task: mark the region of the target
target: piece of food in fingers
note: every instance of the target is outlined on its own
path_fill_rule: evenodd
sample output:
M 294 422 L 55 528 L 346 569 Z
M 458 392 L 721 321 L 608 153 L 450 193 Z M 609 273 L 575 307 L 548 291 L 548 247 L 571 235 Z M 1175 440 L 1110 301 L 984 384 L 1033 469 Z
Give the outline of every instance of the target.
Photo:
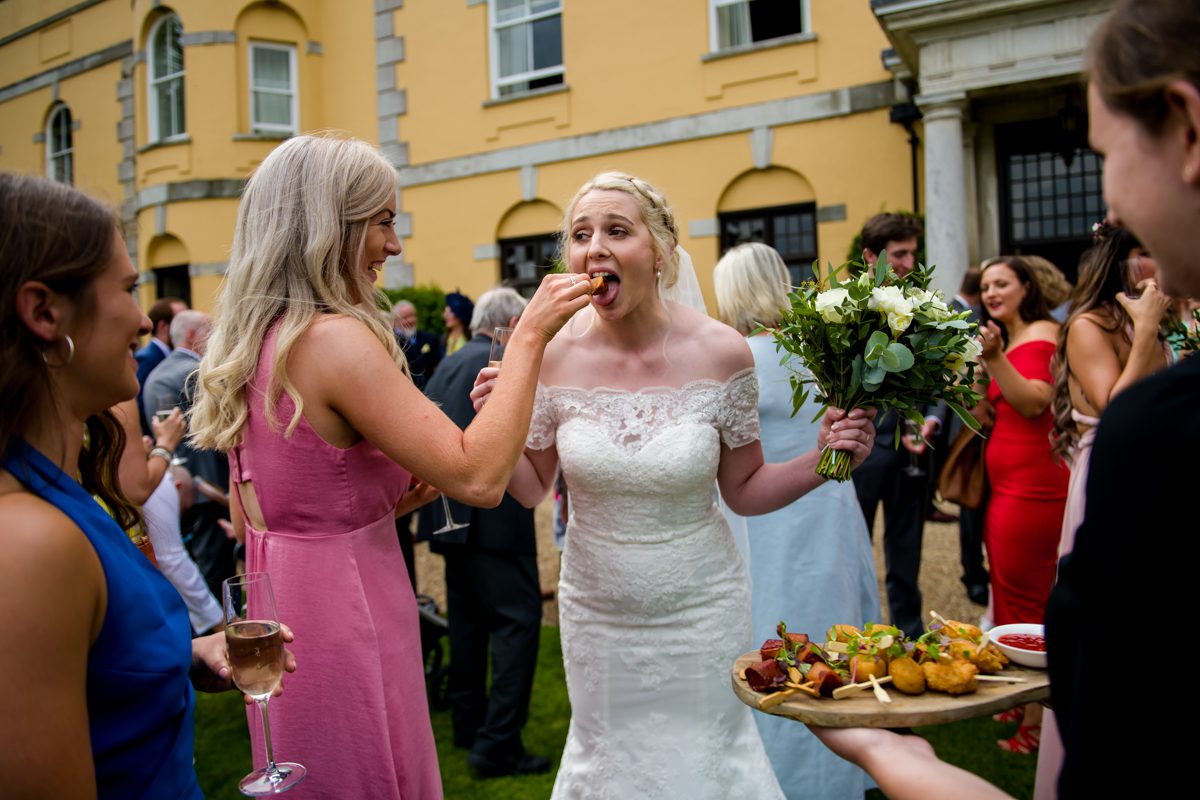
M 589 294 L 593 295 L 603 293 L 607 287 L 607 275 L 599 274 L 590 278 L 589 283 Z

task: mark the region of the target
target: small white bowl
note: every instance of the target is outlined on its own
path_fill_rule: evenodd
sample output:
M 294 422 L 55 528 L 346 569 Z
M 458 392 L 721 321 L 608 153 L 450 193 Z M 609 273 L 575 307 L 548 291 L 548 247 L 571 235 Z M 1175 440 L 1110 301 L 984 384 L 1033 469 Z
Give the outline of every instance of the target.
M 1024 666 L 1045 669 L 1047 665 L 1047 655 L 1045 651 L 1036 651 L 1019 648 L 999 641 L 1000 636 L 1012 634 L 1033 634 L 1045 637 L 1045 629 L 1043 624 L 1008 624 L 995 627 L 988 631 L 989 642 L 994 643 L 1011 661 Z

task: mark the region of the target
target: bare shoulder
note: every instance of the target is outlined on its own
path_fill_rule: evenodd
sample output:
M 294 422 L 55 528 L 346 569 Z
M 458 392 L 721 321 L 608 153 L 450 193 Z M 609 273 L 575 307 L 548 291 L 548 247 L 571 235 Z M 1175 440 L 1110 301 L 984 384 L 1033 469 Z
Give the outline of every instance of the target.
M 307 353 L 318 354 L 344 353 L 347 347 L 359 348 L 369 346 L 380 347 L 377 337 L 362 321 L 349 316 L 328 314 L 318 316 L 301 334 L 296 345 Z
M 688 307 L 673 305 L 672 310 L 672 328 L 686 332 L 692 354 L 697 358 L 697 363 L 707 363 L 714 378 L 725 379 L 740 371 L 754 367 L 753 355 L 744 337 L 733 328 Z
M 1112 341 L 1118 334 L 1111 321 L 1105 316 L 1094 314 L 1089 312 L 1074 319 L 1067 328 L 1067 338 L 1068 346 L 1098 346 L 1103 343 L 1111 346 Z
M 318 316 L 298 337 L 288 363 L 289 376 L 300 385 L 306 383 L 306 378 L 323 376 L 343 378 L 347 374 L 360 368 L 376 371 L 382 368 L 382 361 L 392 362 L 391 358 L 373 331 L 362 321 L 348 316 L 327 314 Z
M 1037 320 L 1029 324 L 1028 337 L 1028 341 L 1044 341 L 1057 342 L 1058 335 L 1061 327 L 1057 322 L 1046 320 Z
M 0 471 L 0 519 L 4 520 L 5 545 L 0 551 L 0 605 L 0 619 L 35 597 L 53 597 L 65 600 L 63 593 L 67 587 L 73 587 L 73 594 L 98 602 L 103 576 L 99 560 L 86 537 L 69 517 L 50 503 L 14 485 L 16 481 L 7 473 Z

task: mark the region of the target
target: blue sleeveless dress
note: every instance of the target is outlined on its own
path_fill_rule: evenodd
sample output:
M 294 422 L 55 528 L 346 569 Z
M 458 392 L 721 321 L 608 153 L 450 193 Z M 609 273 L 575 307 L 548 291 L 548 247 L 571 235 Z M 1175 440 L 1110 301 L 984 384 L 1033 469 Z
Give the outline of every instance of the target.
M 99 799 L 202 798 L 193 765 L 194 697 L 188 675 L 191 665 L 190 628 L 186 608 L 180 596 L 160 572 L 136 548 L 117 524 L 77 482 L 34 448 L 17 441 L 2 463 L 26 488 L 66 514 L 88 538 L 101 563 L 107 583 L 107 609 L 98 638 L 90 649 L 87 668 L 87 708 Z

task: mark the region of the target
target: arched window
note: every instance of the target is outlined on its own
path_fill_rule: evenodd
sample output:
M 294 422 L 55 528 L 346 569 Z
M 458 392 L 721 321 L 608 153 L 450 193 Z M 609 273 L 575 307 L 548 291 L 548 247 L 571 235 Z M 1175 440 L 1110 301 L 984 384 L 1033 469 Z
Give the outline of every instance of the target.
M 64 104 L 58 104 L 52 110 L 48 119 L 45 137 L 47 166 L 47 175 L 50 179 L 67 184 L 73 184 L 73 143 L 72 116 L 68 107 Z
M 148 61 L 149 139 L 153 142 L 167 140 L 185 134 L 184 99 L 184 68 L 182 42 L 182 27 L 177 14 L 168 14 L 158 21 L 150 31 Z

